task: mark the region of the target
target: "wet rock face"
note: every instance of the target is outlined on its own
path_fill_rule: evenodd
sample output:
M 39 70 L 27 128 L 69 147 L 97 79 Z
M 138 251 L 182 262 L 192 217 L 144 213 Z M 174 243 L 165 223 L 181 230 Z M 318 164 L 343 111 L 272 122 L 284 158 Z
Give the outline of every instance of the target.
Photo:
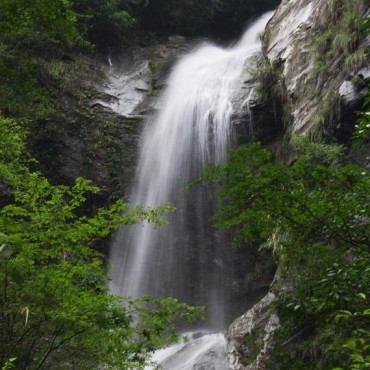
M 36 156 L 48 177 L 55 183 L 73 183 L 76 177 L 84 177 L 90 180 L 102 190 L 97 200 L 99 205 L 106 203 L 109 198 L 123 198 L 127 192 L 135 170 L 138 140 L 142 122 L 145 117 L 157 109 L 157 97 L 166 83 L 166 77 L 170 67 L 179 55 L 193 44 L 178 36 L 171 41 L 166 40 L 154 45 L 116 50 L 109 56 L 101 56 L 94 60 L 85 56 L 81 60 L 87 72 L 75 83 L 74 90 L 58 93 L 61 114 L 55 120 L 56 124 L 44 132 L 40 133 L 34 145 L 37 151 Z
M 258 104 L 258 95 L 256 90 L 258 83 L 256 79 L 252 77 L 248 68 L 244 68 L 241 78 L 239 90 L 233 97 L 233 112 L 232 121 L 237 137 L 239 137 L 241 142 L 252 139 L 253 134 L 253 120 L 254 122 L 253 110 Z M 261 53 L 252 56 L 250 60 L 246 60 L 246 66 L 249 61 L 250 64 L 257 63 L 262 57 Z
M 330 0 L 283 0 L 272 19 L 267 26 L 264 38 L 265 42 L 265 55 L 273 63 L 282 64 L 288 102 L 291 107 L 293 123 L 293 132 L 298 133 L 306 132 L 316 126 L 327 126 L 339 120 L 341 108 L 355 104 L 362 95 L 361 81 L 369 75 L 368 69 L 362 68 L 368 64 L 364 55 L 364 49 L 369 40 L 355 30 L 355 26 L 347 21 L 346 14 L 350 12 L 358 18 L 365 16 L 368 11 L 368 3 L 364 0 L 358 0 L 349 10 L 344 0 L 334 2 Z
M 227 333 L 227 338 L 229 342 L 229 355 L 235 370 L 266 370 L 266 363 L 270 358 L 272 333 L 279 327 L 279 318 L 275 313 L 271 313 L 270 307 L 275 298 L 273 293 L 269 292 L 265 297 L 243 315 L 236 319 L 231 325 Z
M 370 67 L 366 66 L 366 67 L 360 69 L 357 74 L 358 78 L 357 82 L 350 76 L 340 85 L 339 92 L 340 95 L 343 99 L 346 104 L 349 108 L 353 106 L 360 101 L 362 97 L 367 91 L 367 87 L 364 81 L 370 77 Z
M 94 105 L 100 104 L 103 106 L 111 108 L 115 112 L 123 116 L 128 116 L 133 115 L 137 107 L 145 98 L 151 89 L 152 75 L 147 61 L 143 61 L 137 65 L 127 66 L 127 69 L 122 71 L 122 66 L 117 68 L 112 65 L 107 72 L 107 81 L 104 85 L 104 91 L 107 96 L 103 99 L 99 99 L 93 102 Z
M 89 164 L 93 169 L 90 173 L 107 194 L 115 193 L 119 197 L 127 197 L 131 182 L 135 171 L 138 151 L 137 146 L 143 122 L 158 109 L 158 97 L 165 86 L 169 70 L 178 57 L 192 46 L 194 42 L 189 42 L 180 36 L 175 36 L 168 40 L 152 45 L 115 50 L 98 62 L 98 66 L 105 76 L 93 84 L 93 94 L 89 104 L 90 110 L 97 119 L 103 122 L 104 129 L 100 130 L 94 142 L 101 143 L 99 150 L 94 151 Z M 89 138 L 94 137 L 93 132 L 88 133 Z
M 158 108 L 156 98 L 159 93 L 166 85 L 166 79 L 170 68 L 180 55 L 187 51 L 194 43 L 194 41 L 187 41 L 184 37 L 175 35 L 155 45 L 143 47 L 135 47 L 128 50 L 124 50 L 116 49 L 109 55 L 101 66 L 106 76 L 105 81 L 96 87 L 101 92 L 101 96 L 92 102 L 92 105 L 99 105 L 109 108 L 115 113 L 121 116 L 143 118 L 154 110 Z

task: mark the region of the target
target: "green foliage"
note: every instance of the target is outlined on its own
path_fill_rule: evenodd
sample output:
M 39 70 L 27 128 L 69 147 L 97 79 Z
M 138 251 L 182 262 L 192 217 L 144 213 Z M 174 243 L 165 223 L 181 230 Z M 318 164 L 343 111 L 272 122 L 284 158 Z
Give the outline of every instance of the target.
M 2 88 L 0 91 L 0 111 L 8 115 L 26 117 L 36 119 L 45 116 L 52 111 L 53 105 L 47 95 L 45 90 L 38 84 L 38 77 L 41 75 L 40 70 L 39 60 L 36 56 L 30 57 L 27 52 L 11 50 L 10 46 L 4 46 L 0 51 L 0 81 Z
M 322 33 L 312 40 L 313 45 L 314 45 L 318 55 L 322 55 L 322 54 L 327 52 L 329 48 L 330 50 L 331 41 L 333 37 L 333 33 L 332 29 L 329 29 Z
M 58 57 L 65 50 L 75 46 L 87 46 L 79 29 L 76 13 L 72 9 L 73 1 L 65 0 L 57 0 L 52 2 L 43 0 L 37 0 L 32 2 L 21 0 L 5 0 L 0 3 L 0 32 L 2 36 L 0 42 L 0 83 L 2 87 L 0 94 L 0 111 L 8 115 L 26 117 L 34 119 L 44 118 L 52 111 L 53 105 L 41 82 L 45 61 L 58 47 Z
M 14 362 L 16 361 L 16 358 L 12 358 L 8 360 L 7 360 L 2 367 L 2 370 L 8 370 L 14 368 L 15 368 Z
M 312 137 L 322 136 L 331 137 L 334 125 L 341 121 L 341 102 L 336 92 L 337 88 L 327 83 L 326 74 L 331 74 L 335 65 L 341 65 L 337 72 L 344 79 L 357 74 L 367 63 L 367 54 L 364 40 L 366 36 L 366 21 L 361 18 L 366 14 L 367 6 L 365 0 L 336 0 L 323 3 L 324 8 L 320 13 L 312 30 L 311 47 L 311 55 L 315 56 L 314 67 L 306 80 L 302 83 L 298 82 L 298 90 L 304 95 L 309 89 L 317 91 L 315 102 L 317 106 L 316 111 L 311 118 Z M 305 54 L 300 54 L 302 62 L 306 62 Z
M 243 358 L 244 365 L 248 365 L 254 362 L 261 351 L 263 347 L 264 344 L 263 337 L 264 334 L 262 330 L 262 333 L 254 332 L 252 334 L 248 334 L 244 336 L 241 346 L 245 346 L 247 348 L 248 352 L 248 358 L 246 362 Z
M 359 28 L 364 31 L 367 36 L 370 32 L 370 17 L 366 17 L 368 18 L 362 18 L 360 21 Z
M 290 106 L 286 102 L 286 90 L 282 68 L 278 63 L 272 63 L 267 59 L 263 58 L 258 62 L 256 66 L 250 69 L 249 71 L 254 79 L 259 83 L 256 89 L 259 99 L 262 103 L 271 104 L 275 115 L 275 117 L 282 116 L 282 120 L 285 125 L 290 121 Z
M 159 62 L 156 60 L 150 60 L 148 63 L 148 65 L 152 73 L 155 74 L 158 72 L 159 66 Z
M 41 68 L 41 78 L 43 83 L 48 84 L 55 84 L 56 89 L 63 91 L 64 90 L 72 91 L 77 97 L 81 83 L 78 82 L 88 73 L 88 65 L 83 63 L 82 61 L 77 58 L 70 60 L 62 60 L 58 58 L 52 58 L 47 60 L 43 59 L 40 60 Z
M 351 362 L 348 369 L 355 370 L 364 370 L 369 369 L 370 365 L 370 331 L 362 329 L 358 329 L 352 333 L 352 337 L 342 346 L 349 350 Z M 362 312 L 358 312 L 352 313 L 349 311 L 342 311 L 335 316 L 338 321 L 345 321 L 353 319 L 354 317 L 359 318 L 365 318 L 370 316 L 370 309 L 367 309 Z M 360 292 L 359 297 L 364 300 L 366 299 L 366 295 Z M 332 370 L 344 370 L 341 368 L 336 368 Z
M 24 0 L 3 0 L 0 4 L 0 32 L 2 35 L 2 41 L 6 40 L 17 44 L 26 45 L 50 43 L 62 44 L 71 43 L 84 43 L 77 25 L 77 14 L 72 10 L 73 2 L 70 0 L 56 0 L 52 2 L 44 0 L 36 0 L 31 2 Z
M 142 369 L 146 363 L 148 354 L 163 345 L 176 340 L 174 321 L 178 317 L 191 321 L 202 314 L 202 310 L 184 305 L 172 299 L 151 300 L 146 297 L 136 301 L 116 297 L 109 294 L 102 256 L 93 249 L 96 241 L 106 237 L 121 224 L 129 225 L 145 220 L 159 226 L 165 224 L 158 216 L 173 209 L 167 204 L 154 210 L 139 207 L 128 211 L 128 205 L 119 200 L 108 209 L 98 209 L 93 216 L 83 216 L 82 207 L 90 195 L 99 191 L 89 181 L 78 178 L 73 186 L 52 185 L 41 174 L 29 172 L 24 141 L 26 137 L 17 121 L 0 117 L 0 182 L 3 194 L 0 215 L 0 362 L 4 369 L 9 369 L 15 364 L 16 368 L 39 369 L 54 368 L 70 368 L 87 369 L 99 365 L 113 369 Z
M 363 108 L 362 106 L 362 111 L 358 112 L 359 117 L 357 123 L 355 127 L 354 135 L 353 136 L 355 145 L 363 145 L 370 137 L 370 89 L 368 83 L 368 90 L 364 97 Z M 362 20 L 360 27 L 363 32 L 368 35 L 370 32 L 370 19 L 369 17 Z M 366 49 L 365 54 L 364 52 L 364 57 L 369 57 L 370 53 L 369 49 Z
M 1 140 L 0 153 L 0 177 L 1 181 L 11 185 L 21 184 L 23 175 L 27 172 L 25 164 L 26 158 L 24 141 L 26 137 L 26 134 L 19 123 L 13 119 L 6 119 L 0 116 L 0 136 Z M 15 174 L 19 174 L 19 176 L 15 176 Z
M 353 48 L 356 43 L 356 35 L 355 35 L 348 33 L 340 33 L 335 36 L 335 37 L 333 41 L 333 46 L 336 50 L 341 51 L 347 52 L 347 53 L 351 50 L 353 50 Z
M 107 29 L 98 25 L 105 24 L 117 34 L 136 26 L 134 12 L 146 2 L 130 0 L 110 2 L 57 0 L 52 2 L 44 0 L 29 2 L 22 0 L 5 0 L 0 2 L 0 271 L 0 368 L 55 369 L 78 368 L 143 369 L 152 351 L 177 339 L 174 321 L 180 318 L 189 321 L 203 315 L 202 309 L 191 307 L 171 299 L 152 300 L 147 297 L 135 301 L 130 298 L 120 298 L 109 294 L 103 256 L 95 250 L 97 241 L 106 238 L 122 224 L 129 225 L 143 221 L 152 222 L 154 227 L 166 224 L 160 217 L 163 213 L 173 211 L 169 205 L 162 205 L 155 209 L 136 208 L 130 211 L 123 201 L 114 202 L 110 207 L 92 210 L 86 215 L 87 203 L 99 190 L 88 181 L 78 177 L 71 186 L 53 184 L 40 173 L 30 170 L 38 165 L 28 151 L 45 132 L 52 132 L 56 126 L 66 124 L 62 113 L 58 112 L 60 92 L 66 90 L 73 96 L 86 99 L 85 95 L 78 91 L 78 82 L 86 71 L 86 66 L 73 56 L 74 48 L 90 46 L 84 39 L 86 31 Z
M 358 70 L 363 66 L 365 65 L 368 60 L 368 56 L 365 50 L 366 49 L 360 49 L 355 52 L 350 54 L 346 56 L 345 63 L 345 67 L 349 70 L 353 70 L 357 71 Z
M 310 163 L 314 165 L 335 166 L 339 164 L 340 157 L 343 147 L 339 145 L 330 145 L 322 143 L 311 143 L 307 138 L 302 136 L 294 135 L 291 140 L 291 144 L 293 145 L 296 155 L 301 163 Z
M 123 42 L 128 43 L 132 43 L 139 21 L 138 14 L 147 4 L 148 0 L 109 0 L 105 1 L 93 0 L 75 0 L 74 8 L 78 14 L 82 15 L 81 22 L 88 30 L 89 39 L 100 47 L 109 47 Z
M 363 145 L 370 137 L 370 92 L 366 92 L 368 93 L 364 96 L 363 111 L 359 112 L 358 115 L 358 120 L 355 126 L 355 130 L 353 136 L 355 145 Z
M 340 147 L 311 143 L 302 138 L 296 138 L 293 142 L 296 147 L 296 158 L 291 166 L 273 162 L 271 153 L 257 144 L 241 147 L 231 152 L 227 163 L 208 170 L 204 178 L 216 187 L 222 200 L 214 220 L 215 226 L 235 230 L 234 244 L 239 245 L 246 241 L 264 241 L 264 247 L 273 250 L 279 268 L 281 281 L 288 286 L 284 291 L 280 291 L 276 307 L 282 325 L 275 335 L 275 354 L 278 360 L 273 366 L 273 370 L 288 369 L 324 369 L 349 363 L 344 345 L 353 333 L 368 329 L 369 317 L 354 316 L 345 323 L 338 324 L 334 319 L 339 310 L 355 312 L 364 311 L 369 307 L 370 285 L 370 254 L 368 248 L 370 237 L 369 221 L 370 217 L 370 173 L 357 165 L 340 165 Z

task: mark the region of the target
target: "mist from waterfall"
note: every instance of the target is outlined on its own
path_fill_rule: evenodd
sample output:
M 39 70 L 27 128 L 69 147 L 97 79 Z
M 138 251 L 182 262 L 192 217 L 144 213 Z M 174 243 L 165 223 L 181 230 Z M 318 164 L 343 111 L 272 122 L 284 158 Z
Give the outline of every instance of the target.
M 224 329 L 226 322 L 225 315 L 233 278 L 233 255 L 227 233 L 212 228 L 209 219 L 213 213 L 217 202 L 212 192 L 204 184 L 187 191 L 186 185 L 201 175 L 205 166 L 218 164 L 226 159 L 227 151 L 236 142 L 231 118 L 235 112 L 234 104 L 235 96 L 241 91 L 243 84 L 241 77 L 246 68 L 255 61 L 261 50 L 259 35 L 273 13 L 267 13 L 250 26 L 240 41 L 231 47 L 222 48 L 209 43 L 202 44 L 178 61 L 168 79 L 168 86 L 161 98 L 161 109 L 156 115 L 147 121 L 140 140 L 140 155 L 129 203 L 152 207 L 169 202 L 176 207 L 176 211 L 168 216 L 169 226 L 158 229 L 149 224 L 122 228 L 117 234 L 110 251 L 111 279 L 111 288 L 114 293 L 136 297 L 146 294 L 156 297 L 175 297 L 186 303 L 206 306 L 210 317 L 209 326 L 215 329 Z M 253 94 L 245 91 L 244 101 Z

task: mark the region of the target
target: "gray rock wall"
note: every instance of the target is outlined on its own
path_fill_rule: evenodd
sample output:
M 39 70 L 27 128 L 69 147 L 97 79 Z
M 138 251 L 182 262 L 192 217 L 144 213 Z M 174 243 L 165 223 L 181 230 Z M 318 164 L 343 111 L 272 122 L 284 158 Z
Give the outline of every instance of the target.
M 248 311 L 232 323 L 227 333 L 227 338 L 229 342 L 229 355 L 235 370 L 266 370 L 265 364 L 271 357 L 271 342 L 272 334 L 279 324 L 279 318 L 272 310 L 271 305 L 275 299 L 274 293 L 270 292 Z
M 340 119 L 341 108 L 355 103 L 361 97 L 361 93 L 364 89 L 363 80 L 370 75 L 367 58 L 364 51 L 369 42 L 358 30 L 358 20 L 369 12 L 369 3 L 365 0 L 359 0 L 352 3 L 343 0 L 335 2 L 331 0 L 283 0 L 281 4 L 267 26 L 264 38 L 265 42 L 265 55 L 270 62 L 282 64 L 287 97 L 292 113 L 292 133 L 304 133 L 311 130 L 324 130 L 334 123 L 338 123 Z

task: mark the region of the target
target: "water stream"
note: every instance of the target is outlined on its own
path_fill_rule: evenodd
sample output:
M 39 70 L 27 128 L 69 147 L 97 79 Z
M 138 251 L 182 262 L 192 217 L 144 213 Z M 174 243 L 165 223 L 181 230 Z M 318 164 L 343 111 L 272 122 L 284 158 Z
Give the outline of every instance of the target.
M 232 297 L 232 288 L 235 261 L 227 234 L 211 227 L 209 220 L 216 206 L 215 197 L 204 184 L 188 191 L 185 186 L 200 175 L 205 166 L 217 164 L 225 160 L 228 150 L 236 140 L 232 122 L 237 96 L 242 90 L 246 68 L 255 61 L 261 50 L 258 34 L 263 30 L 272 13 L 267 13 L 250 26 L 239 42 L 231 47 L 222 48 L 209 43 L 202 44 L 178 61 L 168 79 L 168 86 L 161 99 L 161 110 L 147 122 L 140 138 L 140 155 L 135 179 L 129 203 L 153 207 L 170 201 L 176 208 L 176 212 L 168 216 L 169 226 L 156 230 L 149 224 L 122 229 L 117 235 L 111 247 L 110 259 L 112 283 L 111 288 L 114 293 L 138 297 L 146 293 L 155 297 L 168 296 L 175 297 L 186 303 L 206 306 L 209 318 L 205 326 L 212 331 L 223 331 L 229 319 L 227 313 Z M 194 346 L 188 344 L 181 347 L 179 356 L 188 349 L 198 360 L 202 357 L 198 350 L 205 345 L 205 354 L 209 349 L 207 343 L 211 342 L 218 348 L 226 348 L 221 334 L 210 334 L 199 339 Z M 187 365 L 175 366 L 172 354 L 163 363 L 164 369 L 197 369 L 192 361 Z M 243 105 L 249 107 L 248 98 L 253 94 L 247 88 L 241 100 Z M 226 367 L 204 367 L 204 369 L 226 369 Z M 190 359 L 189 352 L 183 357 Z

